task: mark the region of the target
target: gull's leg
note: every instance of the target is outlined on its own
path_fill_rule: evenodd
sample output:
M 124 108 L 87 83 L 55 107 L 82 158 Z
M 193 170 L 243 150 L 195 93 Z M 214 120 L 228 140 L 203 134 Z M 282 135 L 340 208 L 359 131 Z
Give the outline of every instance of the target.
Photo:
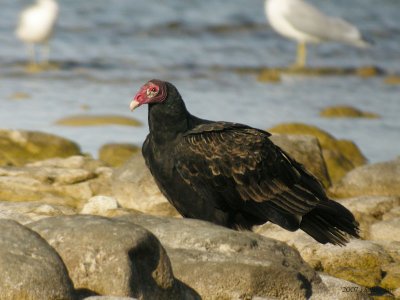
M 50 46 L 48 41 L 45 41 L 43 45 L 42 53 L 42 57 L 43 65 L 47 65 L 49 62 Z
M 304 68 L 306 64 L 306 58 L 307 54 L 306 43 L 304 42 L 299 42 L 297 46 L 297 55 L 295 65 L 295 67 L 300 68 Z
M 30 59 L 30 64 L 32 65 L 36 65 L 36 58 L 35 47 L 34 43 L 29 43 L 28 46 L 28 52 Z

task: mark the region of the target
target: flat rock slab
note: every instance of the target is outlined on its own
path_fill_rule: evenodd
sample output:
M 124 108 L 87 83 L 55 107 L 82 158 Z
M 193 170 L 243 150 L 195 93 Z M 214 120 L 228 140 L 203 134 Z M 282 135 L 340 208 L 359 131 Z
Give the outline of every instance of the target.
M 0 268 L 1 272 L 0 281 L 0 300 L 19 299 L 41 300 L 44 299 L 74 299 L 74 291 L 72 282 L 68 275 L 68 272 L 63 262 L 57 253 L 46 241 L 35 232 L 27 228 L 12 220 L 0 220 Z
M 181 219 L 151 216 L 147 215 L 126 215 L 117 218 L 140 225 L 153 232 L 166 248 L 171 260 L 176 277 L 193 288 L 201 295 L 202 299 L 235 299 L 239 297 L 250 298 L 254 296 L 267 297 L 275 297 L 289 299 L 305 299 L 311 296 L 313 288 L 323 284 L 313 269 L 303 261 L 297 251 L 281 242 L 265 238 L 251 232 L 238 232 L 206 222 L 192 219 Z
M 75 210 L 67 206 L 54 204 L 49 204 L 45 202 L 16 202 L 0 201 L 0 219 L 11 219 L 16 221 L 22 224 L 26 224 L 35 221 L 48 217 L 62 215 L 69 215 L 76 214 Z
M 0 199 L 6 201 L 40 201 L 48 203 L 52 203 L 63 204 L 74 207 L 79 207 L 81 202 L 101 193 L 106 195 L 111 193 L 111 186 L 110 181 L 112 170 L 103 163 L 90 157 L 78 156 L 73 156 L 66 158 L 55 158 L 31 163 L 21 167 L 14 166 L 0 167 Z
M 65 262 L 76 289 L 102 295 L 111 295 L 149 299 L 196 299 L 196 294 L 175 279 L 172 272 L 169 259 L 164 249 L 155 236 L 142 227 L 129 222 L 120 220 L 88 215 L 64 216 L 48 218 L 29 224 L 30 227 L 41 235 L 55 248 Z

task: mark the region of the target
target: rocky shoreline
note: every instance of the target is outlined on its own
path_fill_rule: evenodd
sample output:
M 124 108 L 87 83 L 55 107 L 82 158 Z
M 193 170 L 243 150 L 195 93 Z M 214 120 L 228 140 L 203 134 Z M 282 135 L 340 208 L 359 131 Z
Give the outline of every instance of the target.
M 136 147 L 123 144 L 123 152 L 115 151 L 117 158 L 114 165 L 109 146 L 107 159 L 99 160 L 82 154 L 77 143 L 46 133 L 9 130 L 0 130 L 0 252 L 0 264 L 3 274 L 0 280 L 0 299 L 260 299 L 368 299 L 373 296 L 380 299 L 400 298 L 400 159 L 368 165 L 357 147 L 349 141 L 346 148 L 343 142 L 308 132 L 290 134 L 279 127 L 273 141 L 302 163 L 322 181 L 332 196 L 352 211 L 361 225 L 361 240 L 353 240 L 345 247 L 319 244 L 302 232 L 287 232 L 270 223 L 257 227 L 254 232 L 237 232 L 198 220 L 183 219 L 159 192 Z M 129 151 L 135 154 L 124 163 L 120 156 L 129 157 Z

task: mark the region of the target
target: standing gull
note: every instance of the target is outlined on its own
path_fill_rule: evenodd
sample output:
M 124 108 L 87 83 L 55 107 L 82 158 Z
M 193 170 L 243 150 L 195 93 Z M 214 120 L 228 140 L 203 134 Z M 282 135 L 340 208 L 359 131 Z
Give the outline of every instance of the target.
M 339 18 L 327 16 L 323 13 L 308 3 L 302 0 L 265 0 L 265 9 L 266 15 L 272 28 L 282 35 L 298 42 L 297 53 L 297 58 L 295 63 L 295 67 L 304 68 L 306 63 L 306 43 L 318 43 L 326 41 L 330 41 L 339 42 L 352 45 L 359 47 L 366 47 L 370 44 L 364 40 L 359 30 L 353 25 Z
M 23 10 L 20 16 L 19 23 L 16 30 L 16 34 L 19 39 L 28 44 L 31 61 L 34 65 L 36 63 L 35 44 L 43 44 L 42 57 L 44 63 L 47 63 L 49 54 L 49 46 L 48 42 L 52 34 L 53 30 L 58 14 L 58 3 L 54 0 L 37 0 L 37 2 L 31 6 Z

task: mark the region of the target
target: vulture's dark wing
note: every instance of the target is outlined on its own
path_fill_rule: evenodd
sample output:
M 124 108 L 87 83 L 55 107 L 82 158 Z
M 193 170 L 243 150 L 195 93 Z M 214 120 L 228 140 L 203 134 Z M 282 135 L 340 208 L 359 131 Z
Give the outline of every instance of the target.
M 321 201 L 317 198 L 326 197 L 320 183 L 299 164 L 286 155 L 283 151 L 269 140 L 270 133 L 239 124 L 218 122 L 199 125 L 184 135 L 175 150 L 174 156 L 176 169 L 185 181 L 201 194 L 207 194 L 202 190 L 211 188 L 219 194 L 230 209 L 240 209 L 244 206 L 257 210 L 258 217 L 264 216 L 266 208 L 273 208 L 286 216 L 293 216 L 300 223 L 301 217 L 311 210 Z M 253 203 L 250 206 L 244 203 Z

